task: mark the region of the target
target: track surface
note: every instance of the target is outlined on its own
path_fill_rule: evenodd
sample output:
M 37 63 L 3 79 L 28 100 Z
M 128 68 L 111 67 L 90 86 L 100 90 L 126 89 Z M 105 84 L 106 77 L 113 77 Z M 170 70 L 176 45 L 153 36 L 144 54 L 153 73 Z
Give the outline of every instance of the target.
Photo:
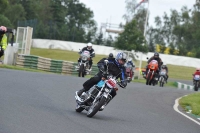
M 0 69 L 0 77 L 1 81 L 0 86 L 0 133 L 200 133 L 200 126 L 176 112 L 173 109 L 175 99 L 184 95 L 191 93 L 191 91 L 180 90 L 164 87 L 164 88 L 148 86 L 138 83 L 130 83 L 126 89 L 119 89 L 118 94 L 108 105 L 103 112 L 99 112 L 92 118 L 86 117 L 86 112 L 78 113 L 74 112 L 75 104 L 74 92 L 82 87 L 82 83 L 87 79 L 70 76 L 51 74 L 45 74 L 30 72 L 12 70 Z

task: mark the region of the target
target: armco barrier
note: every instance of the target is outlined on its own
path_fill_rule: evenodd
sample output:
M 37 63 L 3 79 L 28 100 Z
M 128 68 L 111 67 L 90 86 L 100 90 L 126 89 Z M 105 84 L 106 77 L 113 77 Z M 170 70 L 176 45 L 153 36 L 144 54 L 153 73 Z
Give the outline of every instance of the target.
M 76 65 L 77 67 L 77 63 L 71 62 L 70 61 L 56 60 L 51 59 L 38 56 L 30 55 L 25 55 L 19 54 L 18 56 L 17 54 L 17 59 L 15 65 L 21 67 L 29 68 L 34 69 L 41 70 L 49 72 L 64 74 L 78 75 L 78 72 L 75 68 Z M 99 71 L 97 66 L 95 65 L 92 66 L 92 72 L 91 70 L 90 75 L 94 75 Z M 138 75 L 139 69 L 136 68 L 134 71 L 135 73 L 135 79 Z
M 76 71 L 75 69 L 75 65 L 76 67 L 77 63 L 67 61 L 57 60 L 53 60 L 48 58 L 38 57 L 40 56 L 26 55 L 18 55 L 17 57 L 16 66 L 28 68 L 40 70 L 56 73 L 65 74 L 78 75 L 77 69 Z M 92 68 L 92 72 L 91 70 L 90 75 L 95 75 L 98 71 L 98 70 L 97 66 L 93 65 Z

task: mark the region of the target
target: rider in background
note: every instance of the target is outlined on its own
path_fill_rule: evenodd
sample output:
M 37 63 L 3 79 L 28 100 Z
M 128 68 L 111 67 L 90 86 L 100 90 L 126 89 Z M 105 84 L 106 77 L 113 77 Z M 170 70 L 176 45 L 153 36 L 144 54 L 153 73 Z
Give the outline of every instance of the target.
M 130 65 L 133 67 L 135 67 L 135 65 L 133 63 L 132 58 L 129 58 L 127 63 L 125 64 Z
M 161 69 L 165 69 L 166 71 L 166 84 L 169 76 L 168 75 L 168 68 L 166 64 L 164 62 L 163 65 L 162 64 Z
M 147 63 L 149 64 L 152 60 L 156 60 L 158 63 L 158 68 L 159 70 L 157 72 L 158 75 L 161 67 L 161 66 L 163 63 L 160 57 L 159 58 L 159 54 L 160 53 L 156 52 L 154 54 L 154 56 L 153 56 L 149 59 Z M 148 71 L 148 67 L 146 67 L 146 75 Z
M 156 60 L 158 62 L 159 70 L 160 68 L 163 63 L 160 57 L 159 58 L 159 54 L 160 53 L 156 52 L 155 51 L 154 56 L 152 56 L 148 61 L 148 65 L 152 60 Z
M 87 46 L 82 49 L 79 53 L 80 54 L 84 51 L 89 51 L 90 53 L 91 59 L 90 57 L 89 64 L 89 71 L 91 71 L 91 69 L 93 62 L 92 58 L 95 57 L 94 49 L 92 47 L 92 43 L 88 43 Z M 81 59 L 79 57 L 78 61 L 79 63 Z
M 111 54 L 110 52 L 108 59 L 108 60 L 112 60 L 115 59 L 112 52 Z
M 196 72 L 195 70 L 194 74 L 192 74 L 194 79 L 195 74 L 196 75 L 200 75 L 200 68 L 196 68 Z
M 0 59 L 4 54 L 4 52 L 7 47 L 7 37 L 5 33 L 6 33 L 7 29 L 5 26 L 0 26 Z

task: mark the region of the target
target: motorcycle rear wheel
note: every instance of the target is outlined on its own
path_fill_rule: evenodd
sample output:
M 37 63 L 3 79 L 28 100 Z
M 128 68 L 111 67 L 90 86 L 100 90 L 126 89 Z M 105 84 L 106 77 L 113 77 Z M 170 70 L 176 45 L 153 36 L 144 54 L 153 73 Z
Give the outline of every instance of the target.
M 194 86 L 194 91 L 198 91 L 198 82 L 196 80 Z

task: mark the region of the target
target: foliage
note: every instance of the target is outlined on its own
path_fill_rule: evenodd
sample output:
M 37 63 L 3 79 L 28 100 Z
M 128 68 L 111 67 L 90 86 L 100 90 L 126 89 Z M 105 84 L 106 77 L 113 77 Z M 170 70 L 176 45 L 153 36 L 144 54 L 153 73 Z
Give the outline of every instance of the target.
M 131 51 L 132 50 L 146 52 L 148 51 L 147 45 L 144 44 L 145 42 L 144 36 L 143 36 L 142 32 L 138 29 L 136 20 L 133 19 L 132 21 L 127 24 L 126 25 L 123 33 L 121 33 L 117 39 L 117 41 L 115 45 L 115 47 L 119 49 Z
M 3 15 L 0 14 L 0 23 L 1 25 L 5 25 L 9 27 L 13 26 L 12 25 L 9 19 Z
M 0 0 L 0 7 L 1 15 L 0 19 L 1 25 L 9 26 L 13 28 L 17 28 L 19 26 L 31 26 L 34 28 L 34 32 L 33 36 L 34 38 L 49 39 L 62 40 L 78 42 L 91 42 L 95 40 L 95 36 L 97 28 L 95 20 L 93 19 L 94 15 L 90 8 L 88 8 L 82 3 L 77 0 Z
M 147 34 L 148 41 L 149 48 L 152 48 L 152 45 L 158 44 L 163 47 L 161 47 L 159 52 L 164 53 L 165 53 L 165 48 L 170 48 L 169 50 L 169 54 L 176 54 L 184 56 L 196 57 L 200 57 L 199 47 L 200 37 L 200 17 L 199 19 L 200 11 L 200 0 L 197 0 L 192 9 L 189 9 L 185 6 L 184 5 L 179 13 L 177 10 L 171 10 L 170 14 L 164 13 L 163 17 L 157 16 L 155 19 L 155 27 L 149 27 Z M 152 51 L 153 49 L 149 50 Z

